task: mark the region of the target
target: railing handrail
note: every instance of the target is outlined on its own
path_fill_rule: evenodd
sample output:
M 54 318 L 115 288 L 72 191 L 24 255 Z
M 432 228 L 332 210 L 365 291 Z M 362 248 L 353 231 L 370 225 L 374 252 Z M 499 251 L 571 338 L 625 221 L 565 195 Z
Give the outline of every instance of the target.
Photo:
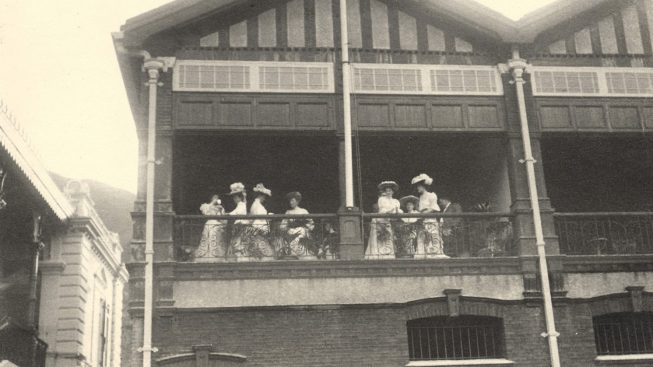
M 514 214 L 509 212 L 470 212 L 466 213 L 386 213 L 382 214 L 378 213 L 363 213 L 363 218 L 495 218 L 504 217 L 508 218 L 514 216 Z
M 576 217 L 624 217 L 647 216 L 653 216 L 653 212 L 640 211 L 642 212 L 565 212 L 563 213 L 559 212 L 553 213 L 554 217 L 558 217 L 562 218 L 569 217 L 571 218 Z
M 213 216 L 205 215 L 175 215 L 176 219 L 181 220 L 246 220 L 275 219 L 332 219 L 337 218 L 337 213 L 318 213 L 314 214 L 311 213 L 307 214 L 279 214 L 257 215 L 217 215 Z M 382 214 L 378 213 L 362 213 L 363 218 L 496 218 L 501 217 L 509 218 L 515 215 L 509 212 L 484 212 L 480 213 L 472 212 L 468 213 L 386 213 Z
M 332 219 L 337 218 L 337 214 L 295 214 L 291 215 L 283 214 L 254 215 L 219 215 L 215 216 L 203 215 L 177 215 L 174 217 L 178 220 L 186 219 L 195 220 L 193 219 L 202 220 L 240 220 L 275 219 Z

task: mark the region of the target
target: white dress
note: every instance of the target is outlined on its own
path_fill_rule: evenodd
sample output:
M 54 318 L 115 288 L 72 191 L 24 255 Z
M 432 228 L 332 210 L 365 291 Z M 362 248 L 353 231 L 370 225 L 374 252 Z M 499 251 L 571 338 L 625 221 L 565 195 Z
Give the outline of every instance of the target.
M 395 259 L 394 236 L 394 231 L 392 227 L 392 218 L 373 218 L 370 223 L 370 235 L 368 241 L 368 245 L 365 252 L 365 259 Z M 400 204 L 399 200 L 386 196 L 380 196 L 377 202 L 379 209 L 379 214 L 386 214 L 401 213 Z
M 420 234 L 418 235 L 417 246 L 415 257 L 428 258 L 447 258 L 444 254 L 439 222 L 438 218 L 428 218 L 423 220 L 424 227 Z M 430 192 L 425 192 L 420 196 L 419 207 L 420 211 L 427 209 L 431 209 L 431 211 L 440 212 L 440 208 L 437 202 L 437 194 Z
M 194 257 L 196 261 L 216 261 L 223 260 L 226 253 L 224 237 L 226 225 L 226 221 L 211 219 L 205 223 L 202 234 L 199 246 L 194 252 Z M 205 203 L 199 208 L 203 215 L 212 216 L 224 215 L 224 208 L 220 205 L 213 205 L 209 203 Z
M 269 240 L 270 228 L 269 221 L 266 219 L 254 219 L 246 232 L 246 235 L 244 239 L 248 248 L 248 254 L 252 257 L 261 260 L 269 260 L 273 258 L 274 252 Z M 268 215 L 268 211 L 263 205 L 258 198 L 253 201 L 249 215 L 259 216 Z
M 239 219 L 234 222 L 231 231 L 231 238 L 227 252 L 228 257 L 237 259 L 244 258 L 249 256 L 243 243 L 243 236 L 248 223 L 248 221 L 243 219 Z M 229 215 L 240 216 L 248 215 L 247 214 L 246 202 L 242 201 L 237 204 L 235 209 L 229 213 Z

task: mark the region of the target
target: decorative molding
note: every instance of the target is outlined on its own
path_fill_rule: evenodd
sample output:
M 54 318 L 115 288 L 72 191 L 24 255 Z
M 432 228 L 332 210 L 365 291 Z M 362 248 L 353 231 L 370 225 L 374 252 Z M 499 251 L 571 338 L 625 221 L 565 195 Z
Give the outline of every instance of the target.
M 633 312 L 642 312 L 644 308 L 643 303 L 643 296 L 644 286 L 630 286 L 625 289 L 629 293 L 632 305 Z
M 449 314 L 449 317 L 456 317 L 460 316 L 460 301 L 462 290 L 458 289 L 445 289 L 443 293 L 446 295 L 447 302 Z
M 599 273 L 622 272 L 649 272 L 653 271 L 653 254 L 638 254 L 636 255 L 600 255 L 578 256 L 562 256 L 563 273 Z
M 13 115 L 8 109 L 6 103 L 0 99 L 0 145 L 5 149 L 7 153 L 25 175 L 29 181 L 54 213 L 61 221 L 68 219 L 73 213 L 73 208 L 60 190 L 54 182 L 34 151 L 29 145 L 24 136 L 24 132 Z
M 469 259 L 461 258 L 451 259 L 401 260 L 381 260 L 377 261 L 365 260 L 319 261 L 278 261 L 247 263 L 174 263 L 174 269 L 175 279 L 179 281 L 216 279 L 224 280 L 231 279 L 282 279 L 305 278 L 372 277 L 395 277 L 469 275 L 500 275 L 521 274 L 520 259 L 514 256 L 505 258 L 479 258 Z M 155 263 L 155 267 L 161 265 L 169 266 L 169 263 Z

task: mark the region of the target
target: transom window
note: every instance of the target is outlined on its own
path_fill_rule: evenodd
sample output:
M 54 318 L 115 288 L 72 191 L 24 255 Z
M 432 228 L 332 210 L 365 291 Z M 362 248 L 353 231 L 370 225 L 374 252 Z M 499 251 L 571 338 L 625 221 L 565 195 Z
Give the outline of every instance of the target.
M 353 92 L 360 94 L 389 94 L 424 95 L 503 95 L 501 78 L 497 68 L 493 66 L 481 65 L 439 65 L 417 64 L 385 64 L 353 63 L 352 67 L 353 71 Z
M 411 361 L 444 360 L 489 359 L 504 358 L 504 336 L 502 319 L 491 317 L 469 316 L 459 317 L 438 317 L 426 318 L 408 321 L 407 325 L 409 356 Z
M 593 96 L 620 97 L 653 97 L 653 68 L 600 67 L 578 67 L 574 68 L 563 67 L 536 66 L 531 68 L 533 89 L 533 95 L 538 96 L 566 96 L 589 97 Z
M 175 65 L 173 76 L 173 90 L 187 92 L 255 92 L 278 93 L 334 93 L 333 67 L 333 63 L 305 62 L 281 62 L 263 61 L 259 62 L 245 61 L 201 60 L 179 60 Z
M 599 316 L 593 318 L 596 346 L 598 355 L 653 354 L 653 313 L 646 313 L 617 313 Z

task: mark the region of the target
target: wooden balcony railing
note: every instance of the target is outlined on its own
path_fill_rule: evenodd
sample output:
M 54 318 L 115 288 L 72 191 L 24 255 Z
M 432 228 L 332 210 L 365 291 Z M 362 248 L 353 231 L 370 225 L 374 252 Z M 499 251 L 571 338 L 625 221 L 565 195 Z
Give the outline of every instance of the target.
M 600 212 L 596 213 L 558 213 L 554 214 L 556 230 L 559 239 L 560 253 L 570 255 L 609 255 L 632 254 L 648 254 L 653 253 L 653 212 Z
M 46 352 L 48 346 L 45 342 L 38 338 L 34 331 L 19 325 L 9 318 L 0 321 L 0 361 L 7 360 L 20 367 L 45 367 Z
M 488 257 L 509 256 L 514 254 L 511 214 L 502 213 L 423 214 L 364 214 L 364 236 L 366 245 L 365 258 L 370 259 L 471 257 Z
M 338 245 L 340 237 L 337 214 L 312 214 L 308 215 L 222 216 L 181 215 L 176 217 L 175 230 L 175 241 L 178 261 L 209 262 L 285 260 L 335 260 L 339 258 Z M 490 257 L 512 255 L 514 251 L 510 213 L 469 213 L 452 215 L 446 214 L 363 214 L 364 247 L 365 259 L 426 258 L 446 257 L 432 255 L 445 255 L 449 257 Z M 442 250 L 440 254 L 435 254 L 431 251 L 434 243 Z

